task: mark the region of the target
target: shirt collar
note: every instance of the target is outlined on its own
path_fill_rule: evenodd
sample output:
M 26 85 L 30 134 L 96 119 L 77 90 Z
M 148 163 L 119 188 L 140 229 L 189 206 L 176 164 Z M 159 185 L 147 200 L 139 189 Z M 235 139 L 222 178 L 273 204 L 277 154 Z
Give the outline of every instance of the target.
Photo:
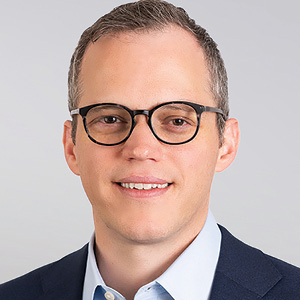
M 196 299 L 208 299 L 212 285 L 220 250 L 221 240 L 221 233 L 210 210 L 209 212 L 206 221 L 201 231 L 191 244 L 185 250 L 161 276 L 154 281 L 160 284 L 175 300 Z M 94 291 L 98 285 L 105 286 L 104 280 L 102 278 L 98 269 L 94 252 L 94 233 L 89 243 L 87 263 L 86 271 L 83 289 L 83 300 L 89 300 L 93 299 Z
M 211 212 L 209 211 L 205 224 L 201 231 L 195 239 L 175 261 L 156 281 L 165 288 L 172 297 L 177 300 L 194 299 L 209 299 L 211 289 L 218 260 L 220 251 L 221 239 L 221 233 Z
M 95 290 L 98 285 L 102 286 L 106 285 L 105 284 L 102 278 L 98 269 L 94 252 L 94 246 L 95 234 L 93 234 L 90 240 L 88 247 L 88 253 L 86 270 L 83 288 L 83 300 L 92 300 Z

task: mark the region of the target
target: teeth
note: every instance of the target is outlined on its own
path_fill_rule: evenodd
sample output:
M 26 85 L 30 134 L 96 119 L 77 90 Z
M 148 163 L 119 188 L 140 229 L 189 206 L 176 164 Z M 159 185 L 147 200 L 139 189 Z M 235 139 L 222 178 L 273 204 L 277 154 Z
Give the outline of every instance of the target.
M 148 190 L 158 188 L 166 188 L 169 184 L 167 183 L 163 184 L 159 184 L 141 183 L 121 183 L 121 186 L 125 188 L 135 189 L 142 190 Z

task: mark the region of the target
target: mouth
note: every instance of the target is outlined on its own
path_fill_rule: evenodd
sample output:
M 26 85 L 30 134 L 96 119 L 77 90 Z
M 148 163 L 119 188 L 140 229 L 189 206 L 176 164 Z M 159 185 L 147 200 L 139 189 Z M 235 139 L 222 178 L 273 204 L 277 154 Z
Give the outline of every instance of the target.
M 141 183 L 123 182 L 119 182 L 118 184 L 122 187 L 128 189 L 145 190 L 162 189 L 168 188 L 167 187 L 171 184 L 169 183 L 158 184 L 156 183 Z
M 119 188 L 119 192 L 123 193 L 131 198 L 135 198 L 139 199 L 146 198 L 156 198 L 161 196 L 167 192 L 174 183 L 169 181 L 158 177 L 152 176 L 131 175 L 114 182 Z

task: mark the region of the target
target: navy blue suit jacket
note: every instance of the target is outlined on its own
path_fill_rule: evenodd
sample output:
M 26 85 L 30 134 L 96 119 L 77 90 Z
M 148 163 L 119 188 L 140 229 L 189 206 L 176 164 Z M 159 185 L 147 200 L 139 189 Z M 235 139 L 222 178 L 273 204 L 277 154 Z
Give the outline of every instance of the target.
M 265 254 L 260 251 L 245 244 L 234 237 L 224 228 L 220 226 L 222 234 L 222 239 L 220 255 L 212 288 L 210 300 L 252 300 L 256 299 L 271 300 L 300 300 L 300 269 Z M 87 245 L 81 249 L 65 257 L 58 261 L 40 268 L 30 273 L 6 283 L 0 285 L 0 300 L 81 300 L 87 257 Z

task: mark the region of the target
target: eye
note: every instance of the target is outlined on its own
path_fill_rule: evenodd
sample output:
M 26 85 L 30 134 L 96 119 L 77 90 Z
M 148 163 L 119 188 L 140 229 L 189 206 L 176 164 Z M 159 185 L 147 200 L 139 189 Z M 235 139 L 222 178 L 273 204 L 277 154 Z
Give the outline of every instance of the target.
M 127 123 L 128 122 L 121 117 L 113 115 L 102 115 L 100 116 L 94 116 L 94 118 L 92 120 L 90 117 L 87 121 L 88 127 L 95 126 L 103 128 L 105 126 L 119 126 Z
M 104 116 L 98 121 L 100 121 L 107 124 L 111 124 L 115 123 L 120 122 L 120 119 L 116 118 L 118 117 L 112 116 Z
M 112 115 L 102 115 L 104 116 L 99 116 L 92 122 L 95 123 L 101 123 L 109 125 L 111 124 L 122 123 L 127 123 L 127 120 L 126 120 L 120 116 Z
M 177 119 L 173 119 L 169 122 L 173 125 L 176 126 L 182 126 L 186 124 L 187 122 L 184 120 L 180 118 L 175 118 Z

